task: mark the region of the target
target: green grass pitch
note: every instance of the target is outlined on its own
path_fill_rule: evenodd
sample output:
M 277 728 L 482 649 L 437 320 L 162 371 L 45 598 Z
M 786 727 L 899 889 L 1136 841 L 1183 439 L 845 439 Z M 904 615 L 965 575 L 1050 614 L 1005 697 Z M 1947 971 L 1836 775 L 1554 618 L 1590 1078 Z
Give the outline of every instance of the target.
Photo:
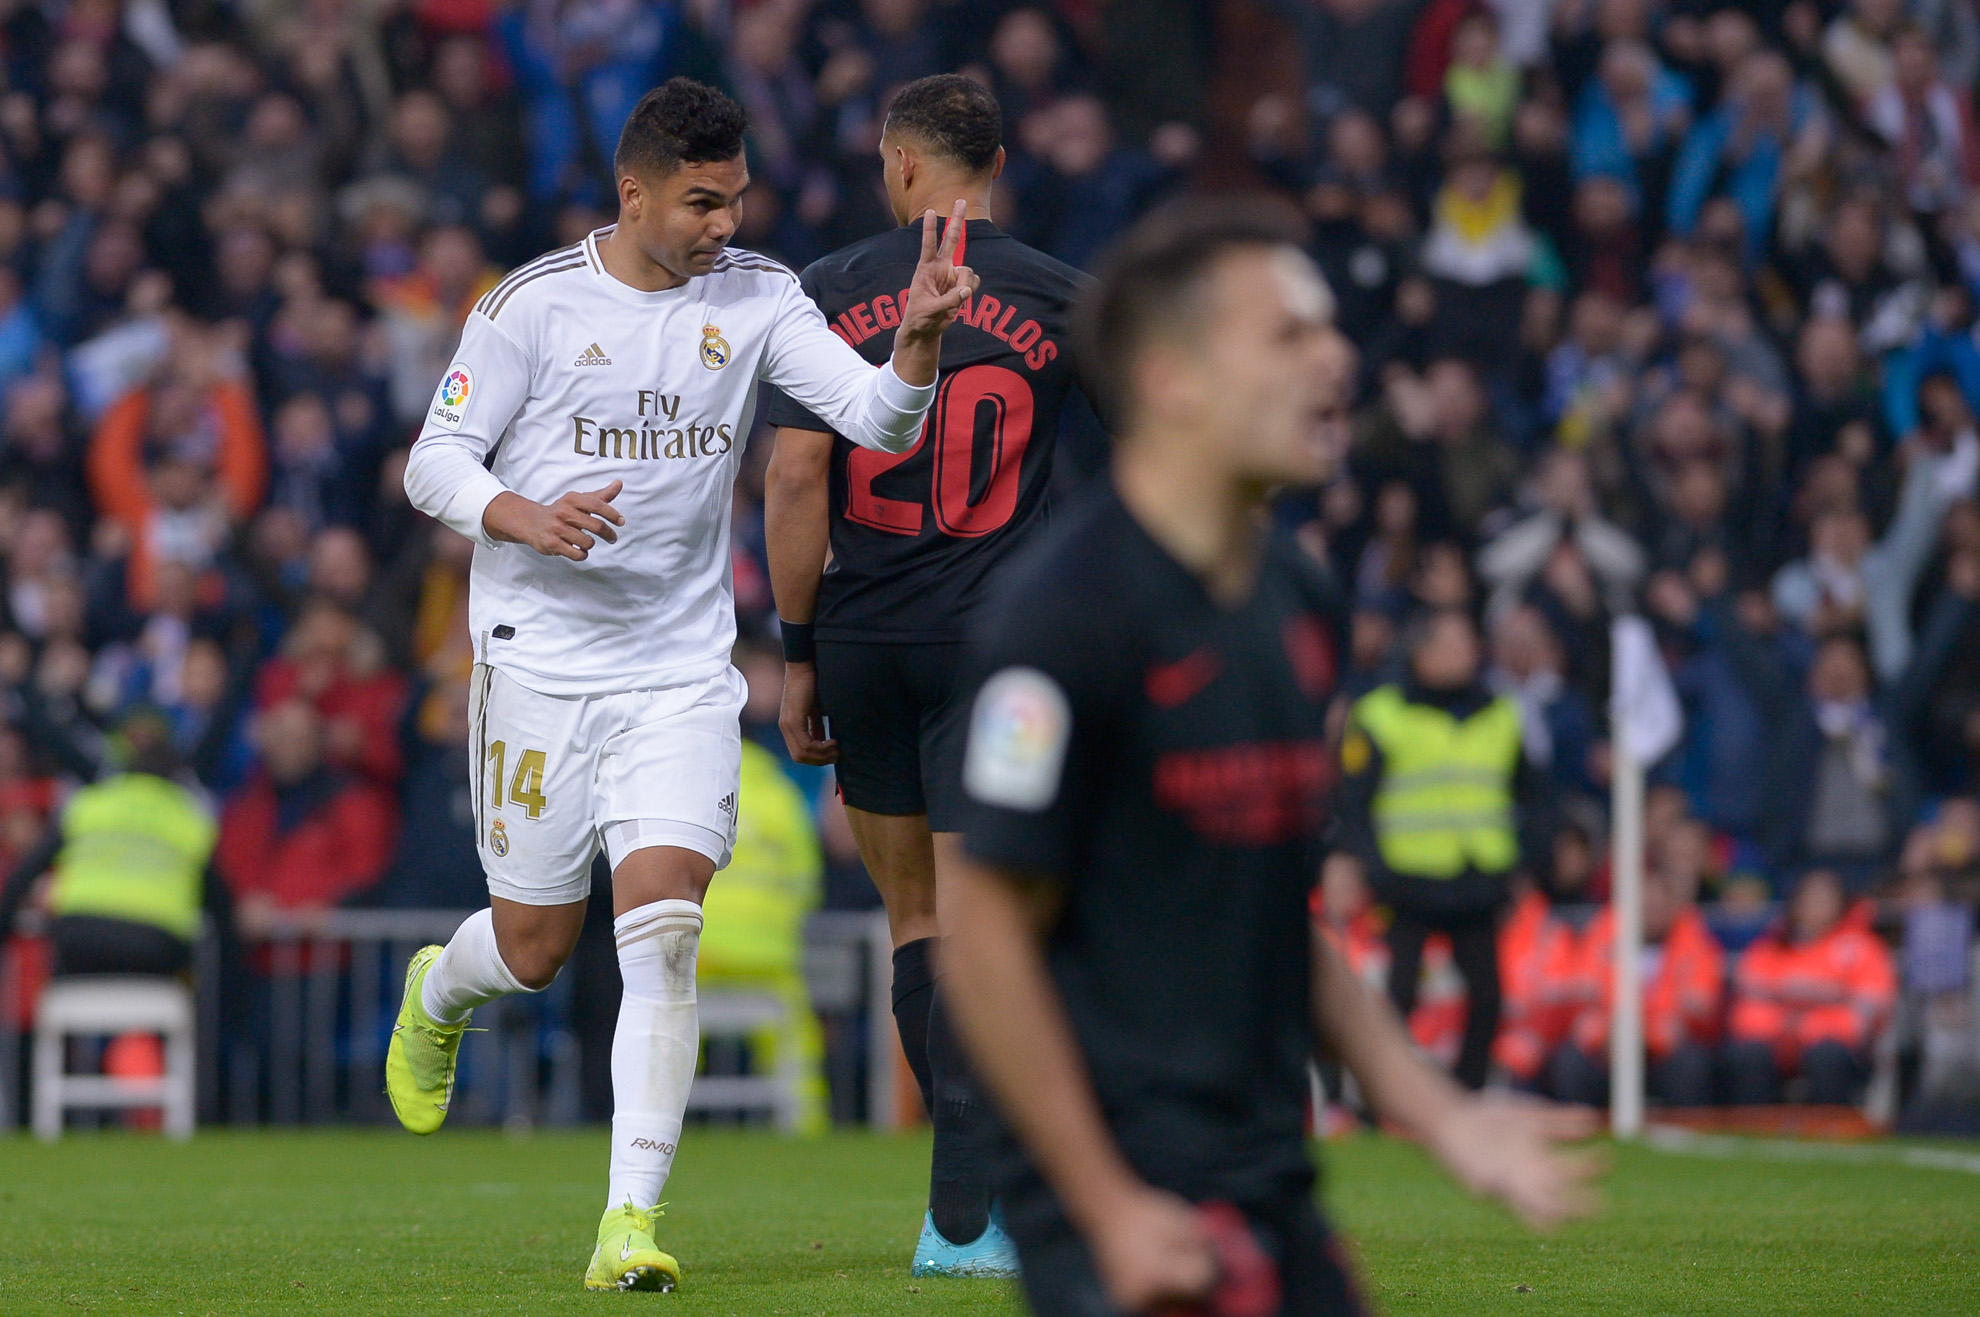
M 1018 1314 L 1020 1307 L 999 1285 L 909 1280 L 905 1266 L 919 1220 L 926 1139 L 845 1135 L 810 1143 L 690 1129 L 671 1185 L 662 1241 L 683 1259 L 687 1280 L 677 1295 L 594 1295 L 579 1286 L 601 1202 L 605 1138 L 597 1131 L 518 1138 L 460 1130 L 422 1141 L 389 1131 L 205 1134 L 187 1146 L 122 1135 L 74 1136 L 53 1147 L 0 1138 L 0 1313 L 236 1314 L 241 1313 L 533 1314 L 618 1307 L 709 1317 Z M 1390 1314 L 1980 1314 L 1980 1175 L 1917 1166 L 1691 1157 L 1633 1147 L 1617 1151 L 1606 1217 L 1543 1239 L 1523 1234 L 1494 1209 L 1462 1197 L 1410 1146 L 1372 1136 L 1327 1146 L 1327 1200 L 1354 1246 L 1377 1309 Z

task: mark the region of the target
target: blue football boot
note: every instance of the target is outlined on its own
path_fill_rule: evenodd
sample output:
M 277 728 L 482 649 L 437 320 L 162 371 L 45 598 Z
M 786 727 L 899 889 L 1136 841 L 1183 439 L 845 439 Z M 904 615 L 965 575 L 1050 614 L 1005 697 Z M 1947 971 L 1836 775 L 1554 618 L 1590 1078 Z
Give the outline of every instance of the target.
M 926 1215 L 911 1267 L 911 1276 L 927 1277 L 1014 1279 L 1020 1274 L 1016 1247 L 1000 1224 L 999 1215 L 994 1212 L 983 1233 L 967 1245 L 952 1244 L 936 1229 L 931 1212 Z

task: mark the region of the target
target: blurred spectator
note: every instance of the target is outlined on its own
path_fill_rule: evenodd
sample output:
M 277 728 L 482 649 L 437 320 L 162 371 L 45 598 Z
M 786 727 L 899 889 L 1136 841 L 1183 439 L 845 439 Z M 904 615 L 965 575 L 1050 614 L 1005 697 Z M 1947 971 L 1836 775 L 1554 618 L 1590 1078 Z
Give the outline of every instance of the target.
M 805 917 L 820 902 L 823 862 L 808 803 L 794 783 L 780 770 L 777 758 L 755 741 L 744 740 L 735 850 L 719 884 L 711 885 L 704 906 L 705 926 L 697 979 L 702 992 L 736 989 L 773 992 L 784 1000 L 788 1013 L 786 1024 L 759 1032 L 750 1039 L 753 1068 L 765 1072 L 780 1064 L 787 1051 L 795 1051 L 801 1076 L 799 1130 L 811 1134 L 824 1132 L 826 1113 L 822 1034 L 811 1008 L 803 974 Z
M 403 757 L 397 733 L 406 693 L 406 678 L 386 666 L 382 643 L 345 608 L 327 595 L 318 595 L 304 606 L 278 655 L 265 662 L 255 680 L 255 706 L 265 712 L 291 701 L 305 702 L 320 718 L 318 755 L 333 768 L 358 774 L 381 788 L 392 788 L 403 772 Z
M 142 609 L 151 601 L 156 566 L 163 561 L 179 562 L 199 574 L 212 569 L 235 524 L 247 518 L 261 499 L 268 475 L 261 425 L 244 382 L 223 376 L 204 384 L 174 376 L 130 394 L 106 412 L 88 446 L 88 474 L 96 507 L 128 536 L 128 589 L 131 602 Z
M 1835 1104 L 1850 1103 L 1869 1073 L 1869 1048 L 1888 1020 L 1897 987 L 1891 954 L 1869 930 L 1866 905 L 1846 906 L 1843 884 L 1833 871 L 1818 869 L 1807 872 L 1796 886 L 1785 920 L 1742 953 L 1735 971 L 1723 1064 L 1727 1099 L 1737 1105 L 1779 1101 L 1784 1081 L 1797 1075 L 1806 1080 L 1809 1101 Z
M 1687 894 L 1676 891 L 1667 876 L 1656 872 L 1645 876 L 1642 913 L 1644 937 L 1642 953 L 1643 1039 L 1647 1057 L 1647 1091 L 1665 1105 L 1689 1107 L 1709 1106 L 1713 1095 L 1711 1050 L 1718 1040 L 1720 1007 L 1725 978 L 1725 955 Z M 1550 1060 L 1550 1090 L 1559 1100 L 1594 1106 L 1609 1104 L 1609 1032 L 1614 1009 L 1614 906 L 1605 906 L 1580 933 L 1571 979 L 1575 1008 L 1569 1035 Z
M 1958 205 L 1980 177 L 1980 129 L 1975 126 L 1970 97 L 1962 99 L 1940 80 L 1936 57 L 1928 36 L 1917 28 L 1901 27 L 1891 41 L 1892 76 L 1866 103 L 1864 118 L 1892 149 L 1896 171 L 1913 212 L 1929 216 Z
M 261 761 L 244 785 L 229 798 L 222 813 L 214 866 L 232 894 L 241 931 L 251 937 L 267 933 L 280 916 L 309 916 L 338 905 L 377 882 L 390 858 L 397 822 L 391 796 L 380 788 L 332 768 L 326 761 L 326 726 L 316 710 L 301 699 L 289 699 L 257 715 L 252 736 Z
M 1514 880 L 1518 894 L 1497 938 L 1503 1003 L 1501 1025 L 1491 1053 L 1495 1064 L 1523 1088 L 1540 1086 L 1548 1060 L 1566 1037 L 1574 1018 L 1576 936 L 1574 930 L 1553 918 L 1547 899 L 1532 881 Z
M 1448 607 L 1414 623 L 1404 683 L 1380 687 L 1354 703 L 1342 748 L 1341 843 L 1365 868 L 1371 887 L 1391 910 L 1389 994 L 1406 1019 L 1415 1005 L 1424 945 L 1434 931 L 1447 936 L 1468 993 L 1467 1019 L 1456 1075 L 1470 1087 L 1483 1086 L 1500 1014 L 1495 915 L 1506 899 L 1509 874 L 1541 851 L 1532 838 L 1548 836 L 1544 787 L 1522 752 L 1518 705 L 1489 693 L 1480 682 L 1480 644 L 1468 616 Z
M 140 711 L 122 720 L 116 754 L 120 770 L 71 796 L 42 842 L 15 862 L 0 893 L 0 929 L 11 929 L 17 909 L 37 878 L 52 873 L 45 897 L 55 975 L 110 974 L 174 975 L 187 970 L 208 898 L 204 873 L 215 842 L 215 822 L 201 799 L 173 780 L 180 768 L 167 723 L 153 711 Z
M 1033 115 L 1038 122 L 1027 129 L 1038 138 L 1038 158 L 1020 160 L 1011 170 L 1011 185 L 1016 195 L 1018 220 L 1016 231 L 1025 241 L 1072 265 L 1088 266 L 1112 238 L 1154 201 L 1169 180 L 1166 170 L 1147 151 L 1117 142 L 1105 105 L 1096 95 L 1074 94 Z
M 1747 56 L 1739 65 L 1719 107 L 1699 120 L 1687 134 L 1676 161 L 1667 206 L 1669 228 L 1681 235 L 1690 235 L 1706 201 L 1713 196 L 1728 195 L 1738 206 L 1748 256 L 1758 252 L 1772 233 L 1776 205 L 1784 184 L 1813 172 L 1829 145 L 1830 124 L 1812 90 L 1798 83 L 1786 58 L 1775 52 L 1762 50 Z

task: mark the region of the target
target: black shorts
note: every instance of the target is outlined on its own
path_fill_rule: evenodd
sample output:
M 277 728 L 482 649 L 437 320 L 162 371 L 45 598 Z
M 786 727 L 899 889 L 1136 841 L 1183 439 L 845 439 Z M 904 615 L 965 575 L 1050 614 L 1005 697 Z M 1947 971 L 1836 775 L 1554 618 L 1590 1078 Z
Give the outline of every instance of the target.
M 191 944 L 162 928 L 143 922 L 91 915 L 61 915 L 50 921 L 49 932 L 53 950 L 53 975 L 58 976 L 111 974 L 173 976 L 187 969 L 191 960 Z
M 821 640 L 816 644 L 819 704 L 839 745 L 838 782 L 847 806 L 879 815 L 927 815 L 931 831 L 957 831 L 961 825 L 961 776 L 969 713 L 963 674 L 965 646 L 959 643 L 876 643 Z
M 1282 1301 L 1276 1317 L 1361 1317 L 1366 1311 L 1337 1239 L 1304 1195 L 1280 1208 L 1247 1213 L 1259 1243 L 1278 1264 Z M 1023 1286 L 1034 1317 L 1125 1317 L 1109 1303 L 1084 1240 L 1068 1230 L 1031 1247 L 1018 1241 Z

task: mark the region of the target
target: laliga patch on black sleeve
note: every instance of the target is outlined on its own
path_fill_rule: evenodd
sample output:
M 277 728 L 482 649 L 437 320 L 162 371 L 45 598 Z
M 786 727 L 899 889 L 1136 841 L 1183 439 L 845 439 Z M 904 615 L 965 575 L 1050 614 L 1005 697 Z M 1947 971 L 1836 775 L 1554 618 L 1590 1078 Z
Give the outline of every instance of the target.
M 513 639 L 516 633 L 514 627 L 509 625 L 498 625 L 493 630 L 492 634 L 494 639 L 501 640 Z

